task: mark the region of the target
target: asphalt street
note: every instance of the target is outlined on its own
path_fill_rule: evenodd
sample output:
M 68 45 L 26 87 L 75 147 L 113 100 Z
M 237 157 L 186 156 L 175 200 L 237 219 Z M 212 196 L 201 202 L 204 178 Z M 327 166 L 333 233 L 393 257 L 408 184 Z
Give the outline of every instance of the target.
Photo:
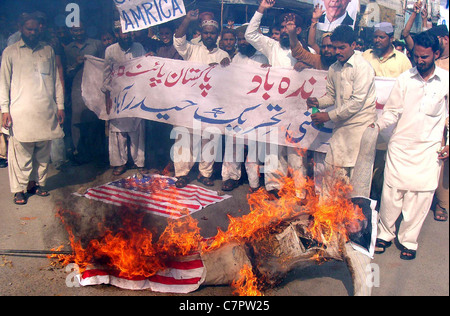
M 81 197 L 75 197 L 72 193 L 97 185 L 111 181 L 111 169 L 99 167 L 93 164 L 79 166 L 70 166 L 60 172 L 51 167 L 48 185 L 51 195 L 47 197 L 30 196 L 27 205 L 21 206 L 13 204 L 13 196 L 9 189 L 8 169 L 0 169 L 0 249 L 31 250 L 47 250 L 68 243 L 68 235 L 60 221 L 55 215 L 59 205 L 79 210 L 87 221 L 97 222 L 110 208 L 104 209 L 100 202 L 94 202 Z M 411 262 L 399 259 L 400 251 L 397 244 L 389 248 L 384 255 L 375 255 L 373 262 L 378 269 L 379 274 L 372 292 L 372 296 L 449 296 L 449 223 L 435 222 L 431 211 L 421 231 L 417 258 Z M 68 286 L 71 272 L 53 265 L 45 256 L 20 254 L 15 256 L 7 255 L 0 256 L 0 296 L 162 296 L 150 291 L 130 291 L 104 285 L 85 287 Z M 342 262 L 333 261 L 292 271 L 278 287 L 264 292 L 264 296 L 350 296 L 353 292 L 351 277 L 347 266 Z M 218 226 L 226 230 L 228 223 L 227 214 L 239 216 L 248 212 L 247 200 L 248 184 L 243 184 L 231 193 L 233 198 L 211 206 L 195 214 L 204 237 L 215 236 Z M 185 296 L 230 296 L 233 290 L 230 286 L 203 286 L 198 290 Z M 157 228 L 164 227 L 164 219 L 155 216 L 151 222 Z M 221 180 L 216 180 L 214 190 L 220 190 Z M 135 170 L 129 170 L 123 177 L 132 175 Z

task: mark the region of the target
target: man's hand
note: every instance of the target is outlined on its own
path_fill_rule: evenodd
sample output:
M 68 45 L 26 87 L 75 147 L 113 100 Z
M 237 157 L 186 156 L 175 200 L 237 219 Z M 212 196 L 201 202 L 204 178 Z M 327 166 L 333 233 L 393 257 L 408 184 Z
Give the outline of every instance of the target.
M 298 61 L 294 66 L 294 69 L 299 72 L 303 71 L 305 69 L 309 69 L 310 67 L 310 66 L 302 62 Z
M 448 145 L 444 147 L 439 151 L 438 159 L 441 160 L 447 160 L 449 157 L 449 145 Z
M 415 1 L 413 8 L 413 12 L 417 14 L 420 13 L 422 7 L 422 3 L 421 1 L 417 1 L 416 3 Z
M 427 2 L 425 2 L 423 6 L 423 8 L 421 12 L 422 21 L 423 20 L 427 20 L 428 18 L 428 13 Z
M 271 8 L 275 5 L 275 0 L 262 0 L 260 3 L 258 10 L 258 12 L 262 13 L 266 12 L 264 11 Z
M 322 5 L 318 4 L 314 7 L 314 10 L 312 14 L 312 18 L 311 19 L 316 22 L 318 22 L 318 21 L 323 14 L 324 14 L 325 10 L 324 10 Z
M 317 108 L 319 107 L 319 103 L 317 98 L 313 97 L 309 97 L 307 100 L 307 105 L 308 109 L 311 108 L 315 108 L 313 107 Z
M 328 112 L 320 112 L 311 115 L 311 119 L 314 124 L 319 125 L 327 122 L 331 120 L 330 119 Z
M 64 122 L 65 118 L 65 111 L 63 110 L 58 110 L 57 113 L 57 115 L 58 122 L 61 126 Z
M 10 113 L 3 113 L 2 118 L 2 127 L 8 130 L 11 128 L 12 124 L 12 119 Z
M 223 59 L 220 63 L 220 64 L 222 67 L 226 67 L 230 65 L 231 63 L 231 62 L 230 58 L 227 57 Z
M 372 124 L 368 126 L 371 128 L 376 128 L 377 127 L 378 128 L 378 132 L 380 132 L 380 127 L 377 125 L 379 124 L 373 123 Z
M 295 16 L 291 17 L 288 14 L 285 18 L 286 24 L 286 28 L 289 34 L 296 34 L 296 30 L 297 28 L 295 22 Z
M 77 56 L 76 59 L 76 60 L 78 64 L 83 64 L 85 62 L 86 58 L 84 55 L 79 55 L 81 56 Z
M 190 10 L 186 15 L 186 19 L 190 21 L 189 22 L 197 21 L 199 18 L 199 10 L 197 9 L 195 10 Z

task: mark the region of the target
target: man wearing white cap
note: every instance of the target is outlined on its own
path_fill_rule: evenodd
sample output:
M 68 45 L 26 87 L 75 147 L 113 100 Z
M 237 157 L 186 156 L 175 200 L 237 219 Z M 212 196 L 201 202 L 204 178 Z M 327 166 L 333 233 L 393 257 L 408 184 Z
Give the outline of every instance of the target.
M 113 168 L 113 175 L 118 176 L 122 174 L 126 171 L 126 164 L 128 160 L 128 144 L 129 146 L 133 160 L 140 173 L 144 173 L 145 157 L 145 128 L 144 121 L 139 118 L 121 118 L 109 120 L 109 154 L 110 164 Z M 108 47 L 105 52 L 105 57 L 104 80 L 102 90 L 105 94 L 107 111 L 111 111 L 112 101 L 110 96 L 111 86 L 111 76 L 113 65 L 135 58 L 145 55 L 145 49 L 139 42 L 133 42 L 131 33 L 123 33 L 121 27 L 120 23 L 115 23 L 115 32 L 118 42 Z
M 376 24 L 374 28 L 373 49 L 369 49 L 364 52 L 363 57 L 371 64 L 375 71 L 376 76 L 397 78 L 402 73 L 413 67 L 408 57 L 404 54 L 396 50 L 393 45 L 394 36 L 394 29 L 391 23 L 387 22 L 381 22 L 383 23 Z
M 183 58 L 184 60 L 206 64 L 216 64 L 221 63 L 225 60 L 229 61 L 229 54 L 217 47 L 217 41 L 219 33 L 219 24 L 214 20 L 203 20 L 202 25 L 201 44 L 193 44 L 187 41 L 186 35 L 189 25 L 199 19 L 198 10 L 190 10 L 187 14 L 174 36 L 174 47 Z M 189 182 L 188 175 L 195 162 L 193 155 L 193 148 L 196 148 L 198 144 L 192 144 L 196 140 L 200 140 L 200 137 L 191 137 L 190 148 L 180 148 L 191 151 L 189 157 L 182 157 L 178 149 L 174 148 L 174 158 L 175 175 L 178 179 L 175 185 L 179 188 L 186 186 Z M 214 161 L 204 159 L 202 154 L 199 164 L 199 173 L 198 181 L 207 186 L 213 186 L 214 184 L 212 177 Z M 209 141 L 209 139 L 201 139 L 202 150 Z
M 394 48 L 393 42 L 394 38 L 394 29 L 391 23 L 387 22 L 383 22 L 375 25 L 374 30 L 373 45 L 373 49 L 368 49 L 363 53 L 363 57 L 369 62 L 375 71 L 375 76 L 396 78 L 404 72 L 412 68 L 412 64 L 407 56 Z M 379 200 L 381 196 L 381 192 L 383 185 L 383 178 L 387 145 L 385 141 L 383 141 L 383 137 L 380 137 L 379 140 L 374 168 L 372 193 L 372 197 Z

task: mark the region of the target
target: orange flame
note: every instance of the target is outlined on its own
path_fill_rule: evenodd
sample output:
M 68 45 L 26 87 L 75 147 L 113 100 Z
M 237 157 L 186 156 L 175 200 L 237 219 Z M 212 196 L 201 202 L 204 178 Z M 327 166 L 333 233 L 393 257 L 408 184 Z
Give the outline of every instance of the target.
M 206 240 L 201 236 L 197 221 L 189 215 L 177 220 L 169 219 L 167 227 L 155 243 L 152 233 L 142 226 L 142 222 L 145 214 L 136 210 L 127 209 L 123 212 L 122 225 L 119 229 L 110 229 L 103 227 L 104 232 L 101 238 L 91 240 L 85 248 L 76 239 L 71 227 L 65 220 L 68 212 L 61 209 L 58 213 L 68 233 L 73 253 L 72 255 L 57 255 L 58 260 L 64 265 L 75 263 L 79 266 L 81 274 L 91 263 L 100 263 L 120 272 L 120 276 L 129 277 L 139 276 L 149 277 L 166 268 L 165 262 L 169 259 L 198 252 L 202 253 L 212 251 L 232 241 L 245 243 L 264 239 L 275 228 L 281 223 L 302 214 L 309 214 L 313 220 L 309 230 L 314 239 L 325 244 L 339 235 L 347 236 L 347 230 L 359 220 L 364 218 L 360 209 L 352 204 L 349 198 L 351 186 L 340 183 L 332 190 L 330 198 L 322 200 L 315 194 L 314 182 L 310 179 L 306 179 L 302 188 L 296 187 L 292 178 L 287 177 L 280 180 L 283 184 L 279 199 L 273 200 L 263 188 L 248 196 L 248 201 L 250 208 L 250 213 L 239 218 L 229 217 L 229 225 L 226 231 L 219 229 L 217 235 L 213 238 Z M 241 278 L 234 283 L 238 295 L 261 295 L 256 286 L 257 281 L 250 267 L 245 267 L 241 272 Z M 306 201 L 299 199 L 299 189 L 308 192 Z M 157 187 L 148 187 L 148 191 L 167 186 L 163 183 L 156 183 Z M 173 199 L 178 199 L 174 194 Z
M 245 296 L 262 296 L 262 293 L 258 289 L 257 283 L 257 279 L 253 272 L 251 267 L 245 264 L 239 273 L 240 278 L 232 283 L 232 287 L 236 289 L 233 292 L 234 295 Z

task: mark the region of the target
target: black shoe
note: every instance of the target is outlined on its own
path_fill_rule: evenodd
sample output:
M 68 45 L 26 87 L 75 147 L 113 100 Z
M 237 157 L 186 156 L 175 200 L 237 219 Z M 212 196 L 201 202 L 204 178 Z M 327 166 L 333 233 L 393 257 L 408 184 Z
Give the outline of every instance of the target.
M 0 158 L 0 168 L 6 168 L 8 165 L 8 161 L 6 159 Z
M 280 199 L 280 193 L 279 195 L 280 190 L 276 189 L 275 189 L 268 191 L 269 196 L 269 200 L 271 201 Z

